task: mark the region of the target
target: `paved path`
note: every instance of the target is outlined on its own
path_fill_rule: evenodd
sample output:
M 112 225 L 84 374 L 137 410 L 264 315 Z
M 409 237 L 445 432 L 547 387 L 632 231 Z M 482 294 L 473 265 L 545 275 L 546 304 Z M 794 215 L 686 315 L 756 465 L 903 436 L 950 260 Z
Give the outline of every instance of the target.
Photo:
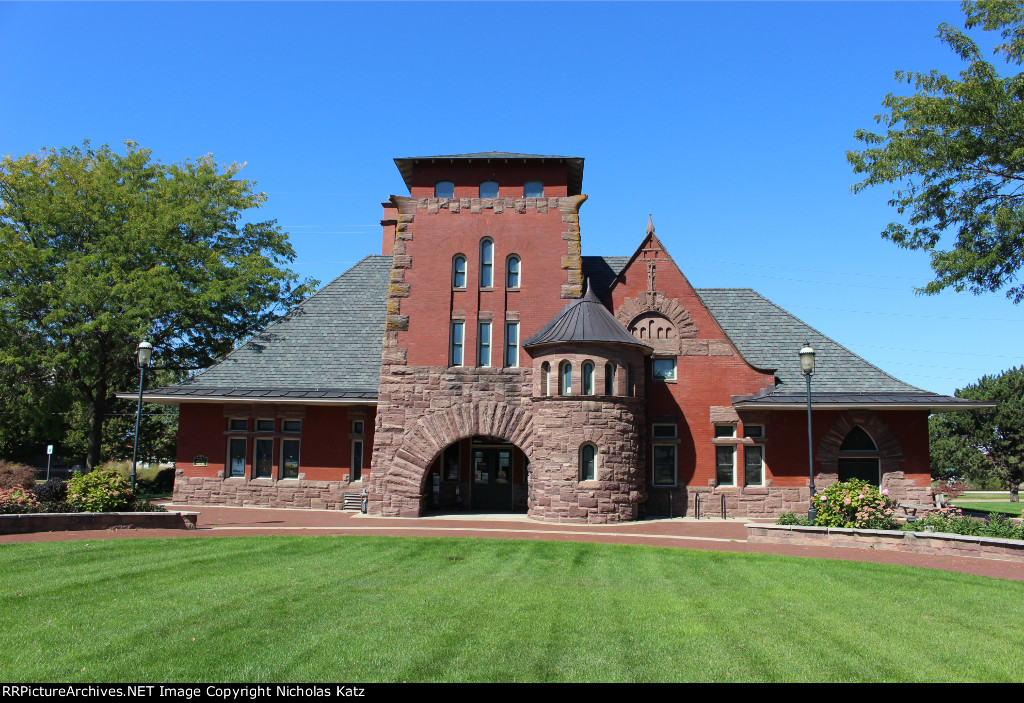
M 156 529 L 55 532 L 0 536 L 0 543 L 152 537 L 216 537 L 279 534 L 342 534 L 559 540 L 651 545 L 682 548 L 786 555 L 908 565 L 1024 581 L 1024 563 L 975 558 L 938 556 L 848 548 L 814 547 L 747 543 L 744 519 L 720 520 L 697 520 L 686 518 L 648 520 L 611 526 L 541 523 L 519 515 L 483 515 L 465 514 L 419 518 L 381 518 L 340 511 L 168 505 L 168 509 L 200 511 L 198 528 L 192 531 Z

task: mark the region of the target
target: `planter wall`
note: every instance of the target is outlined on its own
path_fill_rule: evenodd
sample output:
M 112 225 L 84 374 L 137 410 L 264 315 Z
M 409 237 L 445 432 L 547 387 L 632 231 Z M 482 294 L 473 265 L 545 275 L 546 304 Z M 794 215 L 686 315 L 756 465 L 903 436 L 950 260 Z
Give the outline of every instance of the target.
M 965 557 L 975 557 L 1024 562 L 1024 541 L 1016 540 L 933 532 L 914 532 L 789 525 L 757 524 L 747 524 L 747 540 L 753 543 L 770 543 L 812 546 L 846 547 Z
M 139 513 L 125 512 L 123 513 L 44 513 L 0 515 L 0 534 L 8 534 L 55 531 L 116 529 L 195 529 L 200 512 L 145 512 Z

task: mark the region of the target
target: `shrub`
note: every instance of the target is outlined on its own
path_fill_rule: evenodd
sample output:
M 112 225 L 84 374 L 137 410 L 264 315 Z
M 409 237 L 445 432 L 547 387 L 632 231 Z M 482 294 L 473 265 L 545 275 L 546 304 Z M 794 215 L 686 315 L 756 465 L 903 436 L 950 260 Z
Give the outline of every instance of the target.
M 814 504 L 816 512 L 816 524 L 820 526 L 854 528 L 885 529 L 896 529 L 895 504 L 887 498 L 888 491 L 879 492 L 879 488 L 859 479 L 852 479 L 848 481 L 834 484 L 814 496 Z
M 783 512 L 778 517 L 775 524 L 782 525 L 794 525 L 809 526 L 813 525 L 806 515 L 797 515 L 793 512 Z
M 82 512 L 112 512 L 121 511 L 129 507 L 133 498 L 128 480 L 114 471 L 98 469 L 84 475 L 75 471 L 68 486 L 67 502 Z
M 166 468 L 159 471 L 153 479 L 137 479 L 136 484 L 137 492 L 151 494 L 169 494 L 173 492 L 173 488 L 175 473 L 174 468 Z
M 33 513 L 39 511 L 39 502 L 32 493 L 20 487 L 14 487 L 12 488 L 0 488 L 0 514 L 12 514 Z
M 987 536 L 1006 539 L 1011 539 L 1024 540 L 1024 522 L 1020 523 L 1015 523 L 1007 518 L 1004 514 L 994 512 L 989 514 L 987 522 L 985 526 L 983 534 Z
M 36 473 L 34 468 L 26 465 L 11 463 L 0 460 L 0 489 L 22 488 L 29 489 L 35 485 Z
M 963 514 L 959 508 L 931 509 L 914 522 L 906 525 L 905 530 L 918 532 L 925 531 L 929 528 L 935 531 L 955 534 L 1024 540 L 1024 526 L 1015 523 L 999 513 L 990 513 L 987 520 L 976 519 Z
M 56 478 L 51 478 L 44 483 L 35 485 L 31 490 L 37 499 L 44 504 L 62 502 L 66 500 L 67 492 L 67 484 L 64 480 Z

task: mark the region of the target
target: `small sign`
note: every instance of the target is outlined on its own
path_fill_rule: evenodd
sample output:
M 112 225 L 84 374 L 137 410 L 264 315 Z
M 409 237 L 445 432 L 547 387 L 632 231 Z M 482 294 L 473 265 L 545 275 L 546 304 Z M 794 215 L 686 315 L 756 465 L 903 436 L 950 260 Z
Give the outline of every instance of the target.
M 53 445 L 51 444 L 52 445 L 47 445 L 47 452 L 46 450 L 47 455 L 52 455 L 53 451 Z
M 193 466 L 208 466 L 208 456 L 198 455 L 193 458 Z

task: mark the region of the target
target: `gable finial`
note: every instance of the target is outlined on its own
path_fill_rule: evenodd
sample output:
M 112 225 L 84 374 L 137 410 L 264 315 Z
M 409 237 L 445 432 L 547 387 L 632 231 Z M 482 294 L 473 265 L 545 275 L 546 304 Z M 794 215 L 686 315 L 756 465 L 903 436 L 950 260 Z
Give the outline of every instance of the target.
M 655 234 L 655 227 L 654 229 L 652 214 L 649 214 L 649 222 L 646 229 L 646 234 L 649 236 Z

